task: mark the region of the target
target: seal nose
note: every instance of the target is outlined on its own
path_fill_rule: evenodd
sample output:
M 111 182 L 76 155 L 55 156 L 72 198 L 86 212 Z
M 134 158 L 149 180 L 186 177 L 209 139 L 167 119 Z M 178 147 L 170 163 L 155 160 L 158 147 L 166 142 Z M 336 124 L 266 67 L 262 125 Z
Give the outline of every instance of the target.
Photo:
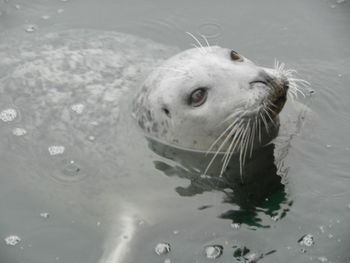
M 270 74 L 264 70 L 260 70 L 254 80 L 250 82 L 250 84 L 259 83 L 263 83 L 263 84 L 278 88 L 282 88 L 283 90 L 287 91 L 289 87 L 289 83 L 288 79 L 284 76 L 274 76 Z
M 257 75 L 254 79 L 254 80 L 250 82 L 251 85 L 255 83 L 264 83 L 262 84 L 266 85 L 270 84 L 273 80 L 273 79 L 266 71 L 262 70 L 260 70 Z

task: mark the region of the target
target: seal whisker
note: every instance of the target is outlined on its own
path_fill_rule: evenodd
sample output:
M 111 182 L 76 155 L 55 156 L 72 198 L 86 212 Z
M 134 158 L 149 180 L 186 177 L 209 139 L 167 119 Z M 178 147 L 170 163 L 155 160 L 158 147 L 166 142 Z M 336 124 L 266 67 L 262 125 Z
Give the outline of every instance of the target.
M 244 151 L 243 158 L 243 162 L 242 164 L 246 163 L 245 162 L 247 151 L 249 147 L 249 143 L 252 131 L 250 130 L 252 130 L 250 126 L 250 120 L 247 124 L 247 131 L 245 137 L 243 149 Z
M 256 126 L 256 119 L 255 122 L 254 121 L 253 126 L 251 130 L 252 130 L 252 134 L 250 148 L 250 152 L 249 156 L 250 158 L 252 157 L 254 142 L 255 138 Z
M 264 109 L 264 111 L 267 116 L 270 120 L 272 124 L 276 127 L 276 123 L 275 122 L 268 111 L 266 110 L 268 109 Z M 268 106 L 267 108 L 269 108 Z
M 240 125 L 242 121 L 242 119 L 238 127 L 236 127 L 234 126 L 237 121 L 235 121 L 230 125 L 229 126 L 219 137 L 219 138 L 215 140 L 215 141 L 210 148 L 212 148 L 226 132 L 230 129 L 231 129 L 229 133 L 224 140 L 220 145 L 209 163 L 206 168 L 204 174 L 205 176 L 210 167 L 213 162 L 222 148 L 230 138 L 236 130 L 236 133 L 238 128 L 239 130 Z M 207 151 L 207 155 L 209 153 L 210 149 Z
M 191 33 L 190 32 L 186 32 L 186 34 L 187 34 L 194 39 L 199 46 L 197 46 L 194 44 L 192 44 L 198 48 L 203 51 L 204 55 L 205 54 L 207 53 L 204 48 L 200 41 Z
M 246 127 L 243 134 L 245 134 L 241 137 L 244 137 L 241 139 L 240 148 L 240 153 L 239 157 L 240 163 L 240 170 L 241 178 L 243 181 L 243 166 L 245 161 L 245 157 L 244 150 L 245 144 L 247 140 L 247 133 L 249 126 L 250 125 L 246 125 Z
M 210 161 L 206 168 L 204 172 L 204 175 L 206 175 L 213 162 L 217 156 L 221 149 L 225 144 L 230 137 L 230 133 L 232 137 L 232 135 L 234 131 L 234 127 L 230 132 L 229 134 L 221 144 Z M 220 173 L 220 177 L 222 174 L 223 173 Z
M 231 129 L 238 121 L 241 121 L 242 122 L 242 120 L 240 120 L 238 117 L 234 122 L 229 125 L 218 137 L 211 145 L 207 151 L 207 155 L 209 153 L 221 138 L 225 135 L 227 131 Z
M 260 112 L 259 114 L 262 120 L 265 127 L 267 133 L 269 134 L 269 130 L 268 126 L 267 121 L 264 115 Z
M 243 127 L 240 127 L 239 131 L 234 135 L 232 139 L 229 147 L 225 154 L 225 159 L 221 169 L 220 176 L 222 176 L 222 175 L 226 169 L 231 158 L 235 151 L 237 150 L 236 147 L 237 146 L 239 141 L 243 134 L 244 129 L 244 125 Z
M 208 48 L 212 51 L 211 45 L 210 45 L 208 40 L 206 36 L 202 34 L 199 34 L 204 40 L 205 41 Z

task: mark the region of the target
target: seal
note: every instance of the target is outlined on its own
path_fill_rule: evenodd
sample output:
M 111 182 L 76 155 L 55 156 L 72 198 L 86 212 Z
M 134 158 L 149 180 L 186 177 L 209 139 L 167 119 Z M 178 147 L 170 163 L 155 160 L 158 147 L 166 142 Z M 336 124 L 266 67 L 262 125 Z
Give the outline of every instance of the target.
M 276 62 L 275 69 L 260 67 L 245 57 L 230 49 L 208 45 L 186 50 L 170 58 L 148 76 L 134 102 L 133 115 L 148 138 L 173 146 L 190 150 L 215 153 L 208 167 L 219 153 L 224 153 L 224 161 L 220 175 L 224 172 L 233 153 L 239 153 L 241 167 L 244 163 L 247 155 L 251 155 L 254 149 L 266 144 L 277 136 L 279 125 L 279 115 L 286 101 L 288 90 L 294 95 L 301 90 L 297 86 L 302 81 L 293 77 L 293 70 L 286 70 L 283 64 Z

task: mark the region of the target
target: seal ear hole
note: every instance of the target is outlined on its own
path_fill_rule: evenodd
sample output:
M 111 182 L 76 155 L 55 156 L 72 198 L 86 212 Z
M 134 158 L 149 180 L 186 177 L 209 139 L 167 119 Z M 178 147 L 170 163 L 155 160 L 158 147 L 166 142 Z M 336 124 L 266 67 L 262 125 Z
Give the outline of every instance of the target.
M 163 107 L 162 109 L 165 114 L 169 117 L 171 117 L 169 109 L 167 107 Z

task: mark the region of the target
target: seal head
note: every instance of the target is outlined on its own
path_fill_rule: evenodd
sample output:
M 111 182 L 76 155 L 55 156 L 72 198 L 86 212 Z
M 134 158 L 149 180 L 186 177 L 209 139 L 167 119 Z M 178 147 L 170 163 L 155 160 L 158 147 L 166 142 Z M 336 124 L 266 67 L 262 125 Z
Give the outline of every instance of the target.
M 289 84 L 287 79 L 280 71 L 257 66 L 251 61 L 232 50 L 215 46 L 206 47 L 190 49 L 173 56 L 153 71 L 145 81 L 134 102 L 133 115 L 148 137 L 170 145 L 195 151 L 231 152 L 252 149 L 268 142 L 276 136 L 278 129 L 278 113 L 283 109 Z

